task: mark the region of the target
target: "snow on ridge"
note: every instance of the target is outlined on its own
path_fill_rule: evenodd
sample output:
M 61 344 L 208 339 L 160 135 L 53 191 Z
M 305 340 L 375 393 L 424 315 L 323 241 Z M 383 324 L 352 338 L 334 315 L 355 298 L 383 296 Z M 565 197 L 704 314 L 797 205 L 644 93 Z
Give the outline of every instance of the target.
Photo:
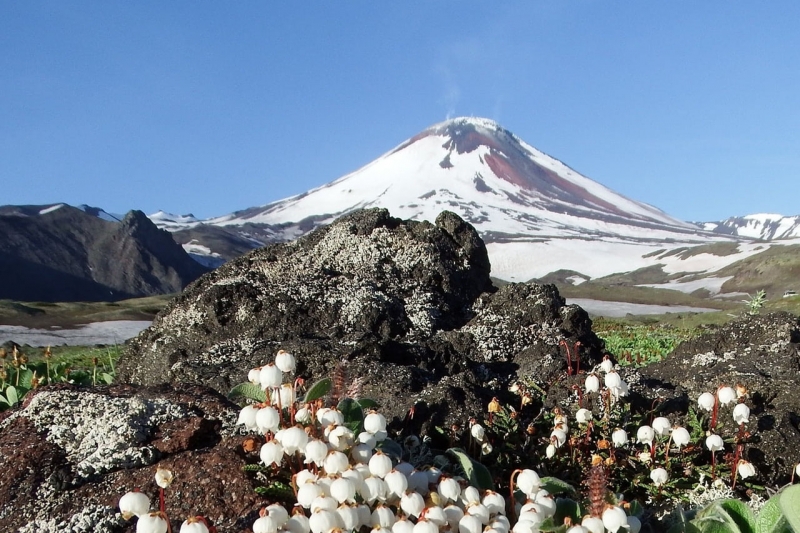
M 203 223 L 203 222 L 195 217 L 191 214 L 183 215 L 177 215 L 160 210 L 155 213 L 147 216 L 155 225 L 161 229 L 165 229 L 172 232 L 175 231 L 192 228 Z
M 39 211 L 39 215 L 45 215 L 45 214 L 53 212 L 63 207 L 66 204 L 60 203 L 43 209 Z

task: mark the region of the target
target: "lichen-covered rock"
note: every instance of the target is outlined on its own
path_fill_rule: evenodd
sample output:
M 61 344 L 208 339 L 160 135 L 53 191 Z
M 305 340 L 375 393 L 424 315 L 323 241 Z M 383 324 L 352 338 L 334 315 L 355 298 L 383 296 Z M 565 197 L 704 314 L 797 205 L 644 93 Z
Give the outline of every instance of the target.
M 797 388 L 800 383 L 800 318 L 787 313 L 776 313 L 757 316 L 748 316 L 731 322 L 696 339 L 682 343 L 664 361 L 641 369 L 652 396 L 665 397 L 667 410 L 685 413 L 689 405 L 696 406 L 699 395 L 704 392 L 714 393 L 720 385 L 743 385 L 748 391 L 747 403 L 751 408 L 751 417 L 747 429 L 752 435 L 750 444 L 745 447 L 746 458 L 755 465 L 763 481 L 772 486 L 779 486 L 788 482 L 795 466 L 800 460 L 800 432 L 797 425 L 800 420 L 800 395 Z M 733 425 L 730 408 L 722 409 L 723 422 L 729 427 Z
M 173 471 L 176 477 L 167 497 L 167 511 L 176 527 L 186 518 L 200 510 L 225 530 L 240 530 L 246 525 L 244 516 L 258 509 L 258 501 L 251 482 L 241 468 L 245 462 L 239 454 L 241 439 L 233 429 L 238 408 L 208 389 L 190 384 L 178 392 L 170 387 L 147 387 L 115 386 L 88 390 L 65 386 L 47 387 L 31 393 L 22 408 L 6 413 L 0 424 L 0 463 L 4 466 L 0 480 L 0 531 L 79 533 L 125 531 L 131 527 L 118 513 L 117 502 L 124 493 L 137 488 L 153 497 L 158 493 L 153 476 L 156 465 Z
M 224 393 L 246 379 L 247 370 L 270 361 L 279 348 L 296 354 L 299 374 L 312 381 L 329 375 L 337 363 L 345 360 L 349 375 L 363 380 L 363 395 L 374 398 L 397 424 L 406 419 L 409 409 L 416 408 L 415 423 L 433 417 L 430 423 L 464 422 L 479 413 L 498 388 L 523 375 L 537 380 L 565 368 L 558 342 L 581 340 L 591 362 L 601 354 L 587 315 L 574 306 L 566 307 L 553 286 L 513 284 L 498 290 L 491 284 L 487 250 L 474 228 L 452 213 L 443 212 L 434 224 L 393 219 L 385 209 L 370 209 L 350 214 L 291 243 L 268 246 L 228 263 L 194 283 L 156 318 L 152 326 L 133 340 L 118 367 L 121 379 L 132 383 L 151 384 L 169 382 L 201 383 Z

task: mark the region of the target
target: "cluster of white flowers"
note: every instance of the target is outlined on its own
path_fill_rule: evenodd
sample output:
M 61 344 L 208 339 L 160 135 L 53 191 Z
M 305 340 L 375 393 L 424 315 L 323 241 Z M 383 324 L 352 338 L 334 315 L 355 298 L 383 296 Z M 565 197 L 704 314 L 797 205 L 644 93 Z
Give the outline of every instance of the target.
M 600 371 L 604 374 L 604 385 L 609 392 L 612 398 L 616 400 L 629 394 L 629 386 L 621 377 L 614 367 L 613 362 L 606 355 L 598 367 Z M 585 393 L 600 392 L 600 380 L 596 372 L 592 372 L 586 377 L 585 384 Z

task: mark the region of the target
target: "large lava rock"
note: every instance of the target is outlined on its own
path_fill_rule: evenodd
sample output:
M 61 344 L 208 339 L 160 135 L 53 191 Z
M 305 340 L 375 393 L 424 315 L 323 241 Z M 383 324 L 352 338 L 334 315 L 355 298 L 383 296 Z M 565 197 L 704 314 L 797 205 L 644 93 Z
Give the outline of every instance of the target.
M 104 533 L 133 531 L 133 523 L 122 520 L 117 507 L 120 496 L 136 488 L 151 496 L 151 504 L 157 507 L 158 488 L 153 477 L 157 466 L 172 470 L 176 479 L 167 492 L 166 508 L 175 532 L 183 520 L 200 512 L 212 520 L 220 531 L 248 531 L 263 501 L 256 494 L 250 476 L 241 470 L 245 462 L 241 436 L 234 429 L 238 408 L 213 391 L 200 386 L 182 385 L 180 392 L 168 386 L 151 387 L 112 386 L 88 390 L 62 385 L 40 389 L 28 395 L 22 408 L 0 414 L 0 463 L 4 466 L 0 480 L 0 531 L 18 531 L 22 533 Z
M 797 390 L 800 383 L 800 318 L 787 313 L 776 313 L 759 316 L 749 316 L 731 322 L 710 333 L 683 343 L 663 362 L 640 369 L 652 391 L 666 399 L 668 409 L 685 412 L 690 403 L 696 407 L 696 400 L 702 392 L 715 392 L 719 385 L 743 385 L 748 391 L 748 403 L 751 407 L 751 417 L 747 429 L 752 435 L 752 442 L 745 447 L 745 458 L 754 463 L 764 480 L 775 487 L 788 482 L 795 465 L 800 459 L 800 395 Z M 722 409 L 721 419 L 729 428 L 732 424 L 730 409 Z
M 133 340 L 118 367 L 121 380 L 141 384 L 186 382 L 203 384 L 224 393 L 246 379 L 247 370 L 271 360 L 278 348 L 296 354 L 299 374 L 311 380 L 330 375 L 336 364 L 343 361 L 350 377 L 362 381 L 362 395 L 376 399 L 388 415 L 402 420 L 410 408 L 416 406 L 414 424 L 424 419 L 431 423 L 461 423 L 483 411 L 490 397 L 518 376 L 541 381 L 566 368 L 558 344 L 563 339 L 582 342 L 590 364 L 597 361 L 601 344 L 591 331 L 591 322 L 580 308 L 566 305 L 553 286 L 512 284 L 498 290 L 491 284 L 487 250 L 474 228 L 452 213 L 443 212 L 434 224 L 393 219 L 386 210 L 376 209 L 355 212 L 294 242 L 266 247 L 230 262 L 195 282 L 157 317 L 152 326 Z

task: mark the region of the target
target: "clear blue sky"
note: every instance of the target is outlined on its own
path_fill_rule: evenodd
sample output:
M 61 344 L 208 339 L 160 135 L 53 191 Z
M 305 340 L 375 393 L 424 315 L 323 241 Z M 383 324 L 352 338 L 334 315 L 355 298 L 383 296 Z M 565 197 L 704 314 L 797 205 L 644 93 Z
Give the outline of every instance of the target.
M 711 220 L 755 212 L 800 213 L 800 1 L 751 2 L 478 1 L 432 0 L 388 2 L 348 1 L 303 2 L 119 1 L 75 2 L 6 1 L 0 5 L 0 204 L 88 203 L 116 213 L 135 208 L 151 213 L 159 209 L 208 217 L 267 203 L 324 184 L 365 164 L 426 127 L 450 116 L 471 115 L 492 118 L 531 144 L 616 191 L 687 220 Z

